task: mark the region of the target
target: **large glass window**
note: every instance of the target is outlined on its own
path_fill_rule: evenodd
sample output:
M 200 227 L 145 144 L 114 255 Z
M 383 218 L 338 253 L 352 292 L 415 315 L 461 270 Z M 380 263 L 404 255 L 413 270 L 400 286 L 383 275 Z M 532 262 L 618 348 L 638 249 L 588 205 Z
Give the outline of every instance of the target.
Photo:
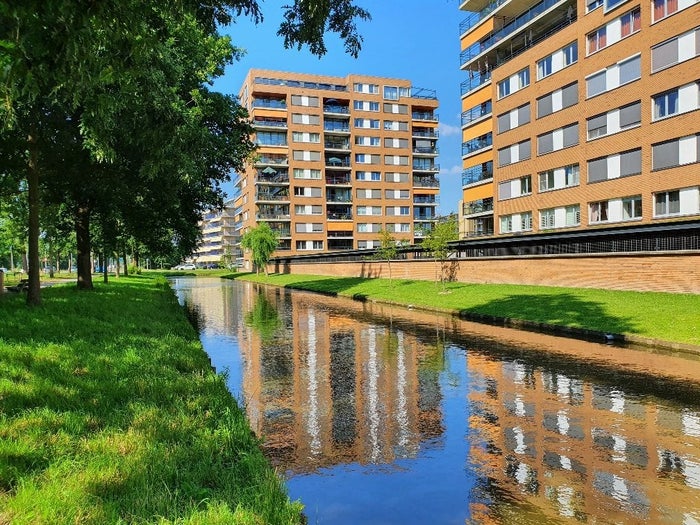
M 653 118 L 656 120 L 679 113 L 679 94 L 677 89 L 675 89 L 653 97 Z
M 680 214 L 680 192 L 676 190 L 672 191 L 658 193 L 654 195 L 655 203 L 655 208 L 654 212 L 655 216 L 663 216 L 675 214 Z
M 640 218 L 642 217 L 642 198 L 640 194 L 636 196 L 628 197 L 622 199 L 622 204 L 623 220 L 628 220 Z
M 654 0 L 653 5 L 653 21 L 657 21 L 678 11 L 678 0 Z
M 399 94 L 398 87 L 394 86 L 384 86 L 384 89 L 383 98 L 389 100 L 398 100 L 399 98 Z

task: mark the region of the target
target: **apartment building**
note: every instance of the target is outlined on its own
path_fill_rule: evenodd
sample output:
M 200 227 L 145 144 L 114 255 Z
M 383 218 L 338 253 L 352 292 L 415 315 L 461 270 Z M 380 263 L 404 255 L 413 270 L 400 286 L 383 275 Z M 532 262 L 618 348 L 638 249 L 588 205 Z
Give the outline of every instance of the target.
M 461 24 L 461 68 L 467 77 L 461 85 L 463 147 L 462 201 L 459 208 L 461 237 L 589 229 L 608 226 L 642 225 L 682 219 L 700 219 L 700 3 L 696 0 L 464 0 L 459 8 L 469 13 Z
M 296 254 L 378 247 L 380 230 L 388 231 L 398 240 L 412 243 L 430 230 L 437 214 L 439 184 L 437 99 L 435 91 L 413 87 L 408 80 L 356 75 L 337 77 L 251 69 L 241 88 L 238 98 L 248 110 L 255 129 L 257 156 L 237 181 L 241 194 L 241 219 L 245 230 L 264 220 L 280 235 L 279 253 Z
M 240 202 L 242 198 L 237 191 L 232 197 L 225 202 L 222 210 L 213 209 L 205 212 L 199 223 L 201 234 L 201 241 L 197 249 L 189 259 L 198 265 L 220 264 L 230 266 L 242 266 L 242 253 L 239 246 L 242 227 L 241 216 L 242 211 Z

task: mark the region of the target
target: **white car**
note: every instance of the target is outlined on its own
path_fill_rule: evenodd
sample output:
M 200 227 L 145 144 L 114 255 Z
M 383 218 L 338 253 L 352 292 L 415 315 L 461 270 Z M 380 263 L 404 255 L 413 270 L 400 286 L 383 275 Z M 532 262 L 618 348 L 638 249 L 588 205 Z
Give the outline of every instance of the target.
M 195 270 L 196 268 L 195 264 L 191 263 L 185 263 L 173 267 L 172 270 Z

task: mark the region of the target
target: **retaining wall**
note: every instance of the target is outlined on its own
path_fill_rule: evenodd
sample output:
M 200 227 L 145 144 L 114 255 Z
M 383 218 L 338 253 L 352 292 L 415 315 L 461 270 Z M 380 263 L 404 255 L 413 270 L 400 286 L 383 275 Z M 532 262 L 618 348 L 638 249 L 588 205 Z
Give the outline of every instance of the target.
M 626 290 L 686 293 L 700 293 L 700 252 L 681 253 L 667 253 L 536 256 L 452 259 L 445 263 L 445 269 L 451 280 L 470 283 L 499 283 Z M 345 277 L 389 277 L 389 268 L 386 262 L 371 260 L 363 260 L 352 262 L 327 262 L 322 260 L 308 261 L 284 259 L 284 262 L 271 262 L 269 271 L 276 273 L 335 275 Z M 397 279 L 436 280 L 438 267 L 433 259 L 391 261 L 391 277 Z

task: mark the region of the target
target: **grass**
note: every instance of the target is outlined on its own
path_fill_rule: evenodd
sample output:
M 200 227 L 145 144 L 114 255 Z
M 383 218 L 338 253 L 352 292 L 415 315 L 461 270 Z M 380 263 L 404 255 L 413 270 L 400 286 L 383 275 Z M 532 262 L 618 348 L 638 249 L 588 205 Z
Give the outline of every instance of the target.
M 115 279 L 105 286 L 96 280 L 95 292 L 80 292 L 68 284 L 42 290 L 43 306 L 26 308 L 23 294 L 0 295 L 0 523 L 26 524 L 47 523 L 231 524 L 301 523 L 301 504 L 290 502 L 281 481 L 265 459 L 241 409 L 226 388 L 225 377 L 214 373 L 194 331 L 162 276 L 146 276 Z
M 454 282 L 447 283 L 445 292 L 437 283 L 422 281 L 354 278 L 312 275 L 273 274 L 266 277 L 262 274 L 235 274 L 228 277 L 257 281 L 275 285 L 367 300 L 389 301 L 400 304 L 437 309 L 455 313 L 476 314 L 612 333 L 696 346 L 700 346 L 700 295 L 625 291 L 579 288 L 565 288 L 502 284 L 474 284 Z

